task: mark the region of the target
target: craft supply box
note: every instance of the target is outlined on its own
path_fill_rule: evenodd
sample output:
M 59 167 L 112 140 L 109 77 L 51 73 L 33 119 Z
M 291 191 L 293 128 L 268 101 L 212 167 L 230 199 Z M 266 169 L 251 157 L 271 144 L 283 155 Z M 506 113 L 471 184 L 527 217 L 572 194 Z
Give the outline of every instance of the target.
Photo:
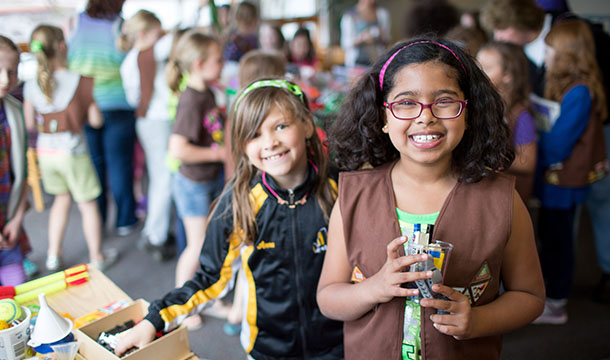
M 148 303 L 144 300 L 138 299 L 129 306 L 114 313 L 87 324 L 75 330 L 74 333 L 76 338 L 80 343 L 79 353 L 87 359 L 104 360 L 183 360 L 192 358 L 193 354 L 190 351 L 190 347 L 188 331 L 185 327 L 181 327 L 159 338 L 145 346 L 121 358 L 118 357 L 102 346 L 96 341 L 100 333 L 107 331 L 132 319 L 136 323 L 142 320 L 147 313 Z

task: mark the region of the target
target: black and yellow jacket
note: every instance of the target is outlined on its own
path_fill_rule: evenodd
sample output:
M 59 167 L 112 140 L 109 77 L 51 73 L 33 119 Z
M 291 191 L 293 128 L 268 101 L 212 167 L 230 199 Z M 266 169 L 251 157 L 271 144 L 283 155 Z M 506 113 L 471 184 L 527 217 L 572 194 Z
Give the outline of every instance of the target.
M 234 286 L 234 276 L 241 264 L 242 271 L 238 275 L 244 277 L 244 300 L 246 307 L 242 324 L 241 343 L 247 353 L 255 359 L 343 359 L 342 323 L 328 319 L 321 314 L 316 301 L 316 290 L 326 250 L 327 222 L 318 204 L 313 185 L 316 173 L 311 165 L 307 180 L 292 191 L 280 188 L 271 177 L 263 175 L 254 179 L 250 194 L 254 200 L 254 209 L 258 230 L 255 243 L 239 248 L 240 238 L 234 233 L 232 217 L 230 192 L 222 197 L 208 227 L 200 259 L 200 268 L 193 279 L 151 304 L 147 318 L 158 330 L 168 331 L 179 325 L 183 319 L 210 306 L 214 299 L 224 296 Z M 337 182 L 329 180 L 335 189 Z

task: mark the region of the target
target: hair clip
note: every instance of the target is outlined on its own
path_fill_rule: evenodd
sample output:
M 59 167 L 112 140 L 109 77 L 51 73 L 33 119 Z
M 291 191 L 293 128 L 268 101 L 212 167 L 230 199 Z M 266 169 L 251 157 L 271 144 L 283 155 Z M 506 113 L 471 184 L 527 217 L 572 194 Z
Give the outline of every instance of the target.
M 32 40 L 29 47 L 30 47 L 30 51 L 33 53 L 37 53 L 43 50 L 43 46 L 41 42 L 38 40 Z

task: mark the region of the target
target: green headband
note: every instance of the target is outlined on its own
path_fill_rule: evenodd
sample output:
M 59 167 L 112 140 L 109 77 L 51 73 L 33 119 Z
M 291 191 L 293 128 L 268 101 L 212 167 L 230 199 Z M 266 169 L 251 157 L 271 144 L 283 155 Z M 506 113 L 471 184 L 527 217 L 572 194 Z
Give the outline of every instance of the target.
M 30 44 L 30 51 L 33 53 L 37 53 L 43 50 L 43 46 L 41 42 L 38 40 L 32 40 Z
M 303 92 L 300 87 L 295 84 L 289 82 L 285 80 L 259 80 L 251 84 L 240 94 L 235 103 L 233 112 L 235 112 L 240 102 L 246 94 L 256 89 L 264 87 L 271 87 L 282 88 L 287 90 L 294 95 L 298 97 L 304 102 L 304 97 Z

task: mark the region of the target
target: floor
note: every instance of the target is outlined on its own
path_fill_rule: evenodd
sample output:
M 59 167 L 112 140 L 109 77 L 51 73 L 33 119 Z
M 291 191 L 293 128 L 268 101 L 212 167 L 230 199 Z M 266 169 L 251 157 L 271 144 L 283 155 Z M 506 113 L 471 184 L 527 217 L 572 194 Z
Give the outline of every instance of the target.
M 597 265 L 591 231 L 586 213 L 584 211 L 580 225 L 580 234 L 577 244 L 578 249 L 575 279 L 572 294 L 569 300 L 569 324 L 559 326 L 531 325 L 505 335 L 502 355 L 502 359 L 610 359 L 610 305 L 601 305 L 590 301 L 592 289 L 598 279 L 600 271 Z M 121 257 L 117 264 L 107 270 L 106 274 L 133 299 L 141 298 L 151 301 L 173 288 L 176 260 L 160 263 L 153 260 L 151 256 L 137 249 L 135 244 L 140 234 L 135 233 L 125 237 L 115 236 L 110 232 L 104 239 L 104 246 L 120 249 Z M 190 332 L 191 350 L 203 359 L 246 359 L 245 353 L 240 346 L 238 336 L 226 336 L 221 329 L 225 321 L 213 317 L 205 316 L 203 328 Z M 30 210 L 25 219 L 24 226 L 31 240 L 34 249 L 29 258 L 43 270 L 46 253 L 46 230 L 48 219 L 48 208 L 53 198 L 45 197 L 47 209 L 40 213 Z M 81 228 L 80 217 L 77 207 L 73 205 L 64 244 L 64 262 L 66 266 L 88 261 L 86 247 Z

